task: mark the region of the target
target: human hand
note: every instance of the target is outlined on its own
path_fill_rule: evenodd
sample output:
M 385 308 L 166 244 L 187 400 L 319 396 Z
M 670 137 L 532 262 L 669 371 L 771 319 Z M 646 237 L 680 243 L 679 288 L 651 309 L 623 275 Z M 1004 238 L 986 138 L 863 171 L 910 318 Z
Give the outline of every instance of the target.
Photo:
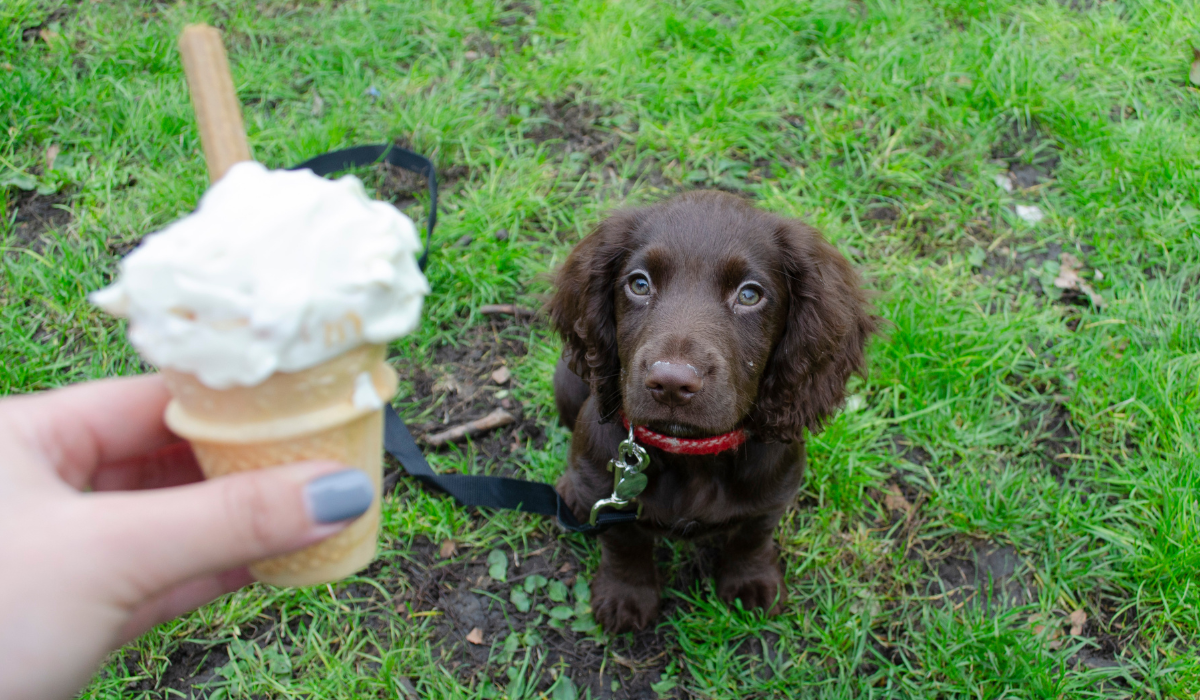
M 84 685 L 108 652 L 153 626 L 251 582 L 247 563 L 297 550 L 338 532 L 368 508 L 374 492 L 366 475 L 331 462 L 300 463 L 204 481 L 189 445 L 167 431 L 162 416 L 169 397 L 159 375 L 99 381 L 45 393 L 0 400 L 0 654 L 0 697 L 10 700 L 69 698 Z

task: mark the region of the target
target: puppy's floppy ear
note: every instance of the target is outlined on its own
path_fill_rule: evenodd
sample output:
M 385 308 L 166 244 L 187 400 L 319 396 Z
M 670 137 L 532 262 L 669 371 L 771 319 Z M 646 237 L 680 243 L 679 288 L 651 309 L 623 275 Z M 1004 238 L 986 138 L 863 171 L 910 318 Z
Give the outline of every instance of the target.
M 879 318 L 872 314 L 860 278 L 843 255 L 813 228 L 799 221 L 778 219 L 774 236 L 789 294 L 785 328 L 773 351 L 760 383 L 759 393 L 751 423 L 762 438 L 784 441 L 802 440 L 804 427 L 815 433 L 843 403 L 848 376 L 865 368 L 865 343 L 879 326 Z
M 624 262 L 632 235 L 644 217 L 644 210 L 633 209 L 616 212 L 602 222 L 574 248 L 556 276 L 556 290 L 547 307 L 551 319 L 564 341 L 564 357 L 571 369 L 587 383 L 598 400 L 602 417 L 607 421 L 615 417 L 621 406 L 620 382 L 620 361 L 617 345 L 615 304 L 614 295 L 617 288 L 617 277 Z

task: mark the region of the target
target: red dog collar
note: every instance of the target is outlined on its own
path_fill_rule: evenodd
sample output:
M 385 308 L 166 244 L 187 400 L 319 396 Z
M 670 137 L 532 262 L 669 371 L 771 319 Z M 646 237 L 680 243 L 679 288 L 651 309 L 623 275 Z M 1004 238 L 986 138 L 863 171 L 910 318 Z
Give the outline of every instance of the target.
M 679 438 L 655 432 L 644 426 L 634 426 L 634 435 L 638 441 L 669 453 L 687 455 L 706 455 L 715 454 L 739 447 L 746 441 L 745 431 L 741 428 L 720 435 L 704 438 Z M 622 413 L 621 418 L 625 429 L 629 428 L 629 420 Z

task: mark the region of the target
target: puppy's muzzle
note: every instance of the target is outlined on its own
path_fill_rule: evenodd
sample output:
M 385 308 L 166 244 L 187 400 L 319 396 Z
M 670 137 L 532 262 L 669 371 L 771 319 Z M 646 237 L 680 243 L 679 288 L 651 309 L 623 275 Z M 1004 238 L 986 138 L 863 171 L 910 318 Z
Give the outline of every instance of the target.
M 704 383 L 701 374 L 694 366 L 687 364 L 657 361 L 651 367 L 645 379 L 645 386 L 656 401 L 672 408 L 687 405 L 699 393 L 703 390 Z

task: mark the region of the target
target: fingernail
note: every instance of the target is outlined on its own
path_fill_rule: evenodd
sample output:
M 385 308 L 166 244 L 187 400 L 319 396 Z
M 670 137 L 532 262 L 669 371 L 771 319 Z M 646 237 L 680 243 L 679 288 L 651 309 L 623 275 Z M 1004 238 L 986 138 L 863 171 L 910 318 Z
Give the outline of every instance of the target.
M 309 482 L 304 489 L 313 521 L 323 524 L 344 521 L 361 515 L 369 509 L 374 497 L 374 489 L 370 478 L 359 469 L 346 469 L 346 470 L 320 477 Z

